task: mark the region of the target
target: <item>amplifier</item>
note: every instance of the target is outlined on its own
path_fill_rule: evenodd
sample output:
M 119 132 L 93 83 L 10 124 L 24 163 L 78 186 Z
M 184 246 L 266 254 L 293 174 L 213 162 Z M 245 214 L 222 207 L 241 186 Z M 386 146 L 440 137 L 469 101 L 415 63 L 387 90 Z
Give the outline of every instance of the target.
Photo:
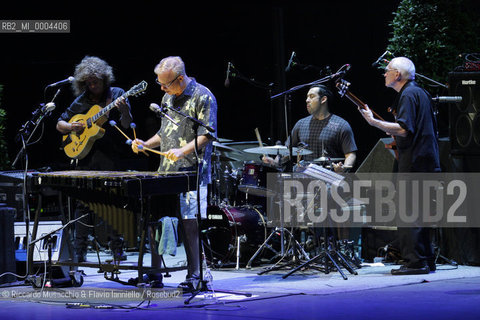
M 26 261 L 26 251 L 27 247 L 26 238 L 26 226 L 25 222 L 15 222 L 14 228 L 15 236 L 15 257 L 17 261 Z M 52 236 L 52 262 L 59 261 L 63 261 L 68 259 L 67 239 L 64 236 L 63 230 L 57 230 Z M 46 237 L 33 245 L 33 262 L 44 261 L 48 261 L 48 243 Z M 39 221 L 36 238 L 36 240 L 55 230 L 60 229 L 62 225 L 61 221 Z M 29 224 L 30 236 L 33 230 L 33 222 Z

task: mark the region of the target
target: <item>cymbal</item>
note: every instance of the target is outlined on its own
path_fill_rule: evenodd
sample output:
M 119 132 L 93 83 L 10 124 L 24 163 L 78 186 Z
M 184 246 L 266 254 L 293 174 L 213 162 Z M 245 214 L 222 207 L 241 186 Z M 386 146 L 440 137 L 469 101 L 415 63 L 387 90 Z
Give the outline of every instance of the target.
M 344 158 L 334 158 L 324 157 L 320 157 L 315 159 L 314 158 L 313 162 L 327 162 L 342 161 L 346 159 Z
M 289 148 L 285 146 L 277 145 L 274 146 L 260 147 L 244 149 L 245 152 L 258 154 L 279 155 L 289 155 Z M 296 147 L 292 147 L 292 152 L 294 156 L 299 155 L 308 155 L 313 153 L 312 151 L 305 149 L 301 149 Z
M 233 156 L 230 154 L 228 155 L 223 153 L 219 153 L 217 156 L 213 151 L 211 156 L 212 160 L 213 161 L 217 161 L 217 160 L 221 162 L 230 161 L 242 161 L 242 159 L 237 158 Z
M 233 142 L 233 141 L 232 139 L 222 138 L 217 138 L 218 142 L 224 143 L 225 142 Z
M 226 145 L 216 141 L 213 142 L 213 147 L 217 149 L 217 150 L 224 151 L 228 151 L 240 153 L 244 153 L 243 151 Z

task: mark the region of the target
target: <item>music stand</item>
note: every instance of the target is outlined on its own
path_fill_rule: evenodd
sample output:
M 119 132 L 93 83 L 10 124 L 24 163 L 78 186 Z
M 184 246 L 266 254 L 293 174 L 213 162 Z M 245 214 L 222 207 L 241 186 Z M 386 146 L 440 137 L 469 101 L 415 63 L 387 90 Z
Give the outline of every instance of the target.
M 344 255 L 336 249 L 336 244 L 330 240 L 330 238 L 327 233 L 327 228 L 324 224 L 322 228 L 323 238 L 323 246 L 322 250 L 319 254 L 282 276 L 283 280 L 295 272 L 308 266 L 318 261 L 318 260 L 323 261 L 323 270 L 327 275 L 330 271 L 329 263 L 331 263 L 342 276 L 344 280 L 348 279 L 341 267 L 342 266 L 352 274 L 356 275 L 359 274 L 355 271 L 353 266 L 349 263 Z M 343 181 L 344 177 L 336 173 L 315 164 L 309 164 L 303 172 L 304 175 L 325 182 L 328 188 L 334 185 L 338 185 Z

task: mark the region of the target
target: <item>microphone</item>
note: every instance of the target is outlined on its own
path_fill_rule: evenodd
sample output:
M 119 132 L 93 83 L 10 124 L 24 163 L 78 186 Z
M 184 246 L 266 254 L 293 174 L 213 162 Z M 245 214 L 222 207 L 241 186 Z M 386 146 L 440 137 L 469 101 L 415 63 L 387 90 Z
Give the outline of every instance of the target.
M 384 58 L 386 55 L 391 54 L 388 50 L 386 51 L 373 63 L 372 62 L 372 67 L 377 67 L 379 66 L 381 62 L 385 60 L 386 61 Z
M 331 75 L 330 78 L 331 79 L 336 79 L 341 78 L 350 70 L 351 66 L 350 64 L 346 64 L 342 66 L 336 73 Z
M 183 117 L 188 119 L 195 123 L 204 127 L 210 132 L 213 133 L 215 132 L 215 129 L 210 126 L 206 125 L 201 121 L 185 114 L 182 112 L 173 108 L 172 108 L 165 104 L 164 103 L 160 109 L 162 113 L 163 117 L 164 116 L 174 124 L 177 126 L 179 125 L 166 113 L 165 114 L 165 109 L 174 111 L 175 112 Z M 152 103 L 150 106 L 151 110 L 152 108 Z M 153 104 L 154 105 L 158 106 L 159 105 Z
M 288 72 L 292 69 L 290 68 L 296 65 L 296 62 L 294 62 L 295 56 L 296 58 L 296 54 L 293 50 L 287 65 L 285 69 L 285 72 Z
M 75 79 L 73 76 L 71 76 L 66 79 L 56 82 L 52 84 L 50 84 L 46 87 L 54 87 L 63 86 L 63 85 L 72 83 Z
M 224 86 L 228 88 L 230 85 L 230 81 L 229 79 L 231 71 L 230 70 L 231 66 L 233 69 L 233 65 L 229 62 L 228 62 L 226 74 L 226 78 L 224 84 Z
M 39 108 L 32 112 L 32 116 L 35 118 L 39 116 L 46 116 L 56 108 L 56 106 L 54 102 L 50 102 L 46 104 L 44 104 L 42 103 Z
M 462 102 L 462 96 L 438 96 L 433 98 L 432 97 L 432 101 L 440 103 L 458 103 Z
M 56 106 L 54 102 L 50 102 L 46 104 L 42 109 L 43 113 L 45 114 L 53 111 L 54 109 L 55 111 Z
M 178 123 L 172 118 L 167 114 L 165 113 L 164 109 L 168 107 L 161 107 L 157 104 L 155 103 L 151 103 L 149 107 L 151 111 L 152 111 L 160 118 L 164 116 L 171 122 L 176 126 L 178 127 Z

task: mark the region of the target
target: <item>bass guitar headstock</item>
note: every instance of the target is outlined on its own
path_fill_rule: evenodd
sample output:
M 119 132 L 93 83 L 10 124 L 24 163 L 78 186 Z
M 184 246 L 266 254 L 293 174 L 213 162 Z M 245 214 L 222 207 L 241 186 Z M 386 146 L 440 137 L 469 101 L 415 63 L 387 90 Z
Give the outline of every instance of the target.
M 351 84 L 351 83 L 341 78 L 336 81 L 336 87 L 340 96 L 343 98 L 348 91 Z

